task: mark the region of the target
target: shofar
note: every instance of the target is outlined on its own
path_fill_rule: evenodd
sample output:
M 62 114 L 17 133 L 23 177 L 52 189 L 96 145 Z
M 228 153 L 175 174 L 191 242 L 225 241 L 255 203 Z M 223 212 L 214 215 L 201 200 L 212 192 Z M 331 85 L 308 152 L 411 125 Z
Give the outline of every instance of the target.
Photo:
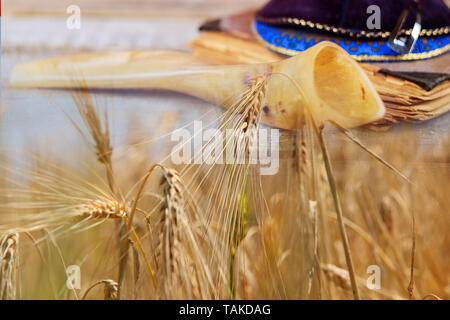
M 146 88 L 165 89 L 184 93 L 228 107 L 232 97 L 242 94 L 247 88 L 253 78 L 260 76 L 267 77 L 267 93 L 261 121 L 283 129 L 296 129 L 299 110 L 309 109 L 317 121 L 332 120 L 347 128 L 366 124 L 382 118 L 385 111 L 383 103 L 365 73 L 351 57 L 341 47 L 329 42 L 323 42 L 293 57 L 278 62 L 238 65 L 207 65 L 191 55 L 172 51 L 149 51 L 94 54 L 56 58 L 16 65 L 13 69 L 10 78 L 10 85 L 15 88 L 69 88 L 78 87 L 101 88 Z

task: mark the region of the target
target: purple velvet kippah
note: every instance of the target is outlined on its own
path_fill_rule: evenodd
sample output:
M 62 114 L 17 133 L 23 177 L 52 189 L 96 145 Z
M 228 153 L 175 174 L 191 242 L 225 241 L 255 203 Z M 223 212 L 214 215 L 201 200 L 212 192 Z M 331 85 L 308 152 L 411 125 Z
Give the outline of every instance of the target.
M 367 13 L 367 8 L 372 5 L 377 5 L 380 9 L 381 32 L 389 32 L 393 30 L 401 12 L 408 5 L 411 0 L 272 0 L 257 13 L 256 18 L 257 20 L 265 23 L 283 25 L 293 25 L 314 28 L 318 25 L 326 25 L 332 28 L 339 29 L 348 29 L 354 31 L 352 34 L 357 35 L 362 31 L 371 32 L 367 27 L 366 22 L 371 13 Z M 444 29 L 450 25 L 450 10 L 442 0 L 422 0 L 422 29 L 429 30 Z M 410 28 L 414 23 L 414 17 L 411 13 L 406 21 L 405 27 Z M 333 32 L 340 34 L 341 32 Z
M 420 60 L 432 58 L 450 52 L 450 10 L 442 0 L 289 0 L 272 0 L 255 15 L 254 32 L 257 39 L 270 49 L 279 53 L 287 55 L 294 55 L 309 48 L 322 41 L 330 41 L 339 45 L 359 61 L 372 61 L 379 62 Z

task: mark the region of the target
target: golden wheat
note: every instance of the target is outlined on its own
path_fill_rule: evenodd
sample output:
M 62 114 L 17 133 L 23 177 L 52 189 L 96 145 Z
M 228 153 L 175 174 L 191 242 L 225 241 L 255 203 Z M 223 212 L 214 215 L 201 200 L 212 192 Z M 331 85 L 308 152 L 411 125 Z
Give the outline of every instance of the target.
M 14 181 L 10 176 L 6 184 L 15 183 L 2 199 L 1 225 L 2 231 L 17 226 L 37 239 L 32 246 L 55 252 L 61 245 L 64 255 L 76 259 L 83 257 L 83 272 L 93 285 L 83 294 L 84 299 L 93 287 L 104 285 L 103 299 L 133 298 L 154 299 L 317 299 L 352 298 L 351 274 L 345 266 L 349 248 L 345 248 L 345 238 L 339 228 L 345 226 L 353 253 L 354 274 L 362 298 L 449 298 L 448 280 L 445 272 L 449 257 L 441 253 L 449 251 L 446 231 L 450 225 L 448 215 L 442 213 L 450 204 L 435 181 L 448 177 L 448 168 L 436 167 L 417 170 L 413 163 L 404 161 L 414 154 L 418 159 L 448 164 L 448 141 L 432 153 L 410 147 L 398 151 L 399 141 L 414 141 L 418 138 L 414 131 L 402 138 L 391 136 L 392 141 L 380 147 L 378 142 L 368 143 L 378 150 L 368 155 L 378 160 L 386 158 L 385 164 L 390 170 L 362 161 L 354 165 L 343 160 L 363 158 L 360 152 L 364 146 L 354 136 L 367 132 L 340 130 L 359 146 L 345 144 L 320 126 L 317 133 L 324 136 L 314 137 L 313 120 L 303 113 L 297 132 L 283 133 L 282 145 L 288 145 L 277 176 L 263 177 L 254 174 L 255 165 L 196 165 L 175 167 L 167 163 L 153 166 L 143 178 L 141 174 L 148 164 L 154 162 L 147 150 L 134 143 L 136 157 L 126 148 L 124 160 L 113 165 L 112 148 L 106 116 L 102 118 L 90 96 L 77 103 L 99 163 L 107 170 L 99 174 L 92 163 L 73 173 L 62 163 L 63 170 L 57 169 L 48 161 L 40 161 L 38 166 L 22 172 L 25 182 Z M 264 108 L 267 82 L 263 77 L 252 79 L 246 90 L 219 120 L 220 129 L 236 128 L 239 135 L 235 148 L 248 154 Z M 35 291 L 20 292 L 16 280 L 18 239 L 14 232 L 2 235 L 0 290 L 2 298 L 15 298 L 18 290 L 20 297 L 31 298 L 42 294 L 39 288 L 44 282 L 43 277 L 37 278 L 31 271 L 37 263 L 47 270 L 59 267 L 60 260 L 30 256 L 20 269 Z M 366 268 L 371 263 L 382 268 L 382 290 L 366 290 Z M 417 245 L 411 248 L 411 213 L 416 211 Z M 123 234 L 107 221 L 121 221 L 125 227 Z M 399 172 L 407 172 L 407 180 L 421 182 L 412 184 L 397 177 Z M 64 285 L 58 275 L 50 278 L 51 285 Z M 69 225 L 65 233 L 57 233 L 61 225 Z M 140 268 L 142 262 L 146 264 L 150 277 Z M 161 168 L 162 178 L 157 177 L 154 168 Z M 82 242 L 69 241 L 76 236 L 82 237 Z M 333 158 L 333 172 L 326 166 Z M 328 134 L 333 140 L 324 147 Z M 115 179 L 117 171 L 122 175 L 120 180 Z M 123 259 L 131 248 L 129 260 Z M 329 184 L 331 178 L 335 180 L 331 190 Z M 121 189 L 130 191 L 124 197 Z M 70 232 L 83 230 L 89 233 Z M 399 170 L 388 163 L 395 163 Z
M 83 216 L 87 217 L 98 218 L 103 218 L 122 219 L 127 216 L 127 210 L 126 206 L 115 201 L 107 200 L 95 200 L 81 207 L 80 210 Z
M 106 280 L 101 280 L 95 283 L 88 288 L 81 299 L 84 300 L 87 298 L 89 292 L 95 287 L 101 284 L 104 284 L 104 300 L 119 300 L 120 298 L 120 292 L 118 283 L 116 281 L 109 279 L 104 279 Z
M 17 232 L 13 231 L 4 234 L 0 239 L 0 300 L 12 300 L 16 299 L 17 285 L 18 252 L 18 246 L 19 236 Z

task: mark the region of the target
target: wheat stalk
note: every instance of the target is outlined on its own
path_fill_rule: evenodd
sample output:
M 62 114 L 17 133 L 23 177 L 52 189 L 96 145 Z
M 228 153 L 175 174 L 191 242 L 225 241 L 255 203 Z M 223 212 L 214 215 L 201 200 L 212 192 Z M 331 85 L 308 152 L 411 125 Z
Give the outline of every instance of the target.
M 324 163 L 326 170 L 328 181 L 333 198 L 333 200 L 337 216 L 338 225 L 342 240 L 346 262 L 348 268 L 353 294 L 355 300 L 359 300 L 360 298 L 353 261 L 348 238 L 345 226 L 343 220 L 343 212 L 337 190 L 337 186 L 335 180 L 328 152 L 323 136 L 323 128 L 318 126 L 313 118 L 311 117 L 313 124 L 313 126 L 319 141 L 319 145 L 322 151 Z
M 113 172 L 112 159 L 112 155 L 113 149 L 111 145 L 107 112 L 105 111 L 104 116 L 101 118 L 94 103 L 93 98 L 88 89 L 81 83 L 82 91 L 71 91 L 72 98 L 76 105 L 78 111 L 93 141 L 93 145 L 99 162 L 105 166 L 108 185 L 112 194 L 116 194 L 116 184 Z M 76 122 L 69 118 L 77 130 L 81 133 L 82 137 L 87 140 L 83 131 L 76 123 Z
M 19 234 L 14 231 L 5 233 L 0 239 L 0 300 L 12 300 L 16 299 L 17 281 L 18 253 L 18 248 Z
M 321 151 L 326 172 L 328 182 L 332 195 L 337 217 L 339 229 L 344 249 L 346 263 L 348 268 L 354 299 L 359 301 L 360 297 L 355 271 L 348 238 L 343 219 L 342 207 L 338 195 L 336 183 L 331 164 L 331 161 L 328 154 L 328 150 L 325 143 L 323 135 L 323 123 L 318 123 L 310 109 L 306 108 L 303 113 L 303 116 L 311 120 L 312 126 L 317 137 Z M 282 73 L 278 74 L 285 76 L 296 88 L 303 100 L 306 97 L 301 87 L 290 75 Z
M 86 299 L 89 292 L 95 287 L 101 284 L 104 284 L 104 300 L 120 300 L 120 294 L 119 285 L 116 281 L 109 279 L 104 279 L 106 280 L 101 280 L 95 283 L 88 288 L 82 298 L 82 301 Z
M 212 298 L 217 296 L 216 291 L 221 290 L 213 284 L 220 275 L 216 254 L 210 236 L 210 231 L 203 221 L 203 217 L 198 211 L 199 209 L 178 172 L 173 169 L 158 165 L 162 172 L 161 186 L 163 194 L 161 208 L 157 217 L 157 224 L 152 228 L 157 234 L 155 246 L 155 256 L 160 297 L 175 299 L 189 299 Z M 206 257 L 207 252 L 212 253 Z M 219 272 L 213 276 L 213 272 Z
M 262 106 L 265 100 L 267 89 L 267 76 L 261 76 L 253 78 L 247 89 L 242 95 L 241 99 L 237 103 L 237 109 L 242 115 L 243 122 L 237 131 L 238 136 L 237 138 L 236 153 L 238 157 L 243 150 L 245 157 L 250 158 L 252 150 L 256 141 L 257 132 L 260 124 Z M 235 298 L 236 292 L 235 275 L 236 253 L 241 242 L 245 237 L 248 214 L 248 203 L 249 199 L 248 190 L 249 178 L 248 163 L 244 167 L 244 173 L 236 178 L 236 186 L 231 185 L 231 189 L 235 189 L 230 193 L 236 193 L 237 197 L 237 207 L 231 205 L 231 210 L 235 211 L 230 213 L 230 224 L 229 228 L 230 232 L 229 236 L 230 242 L 229 270 L 231 299 Z
M 81 81 L 77 86 L 84 89 L 81 92 L 72 90 L 71 95 L 93 141 L 93 146 L 96 152 L 98 161 L 105 167 L 107 181 L 111 194 L 116 198 L 121 198 L 124 202 L 124 198 L 115 178 L 112 161 L 112 155 L 113 149 L 111 145 L 108 119 L 106 109 L 102 119 L 99 115 L 92 96 L 89 91 L 85 82 Z M 125 271 L 128 259 L 129 244 L 127 234 L 131 229 L 125 224 L 121 223 L 119 227 L 119 255 L 120 259 L 119 270 L 119 284 L 122 284 L 125 275 Z M 72 121 L 75 127 L 84 137 L 83 132 L 76 123 Z
M 139 237 L 133 227 L 129 221 L 128 217 L 128 213 L 131 209 L 120 203 L 116 201 L 106 200 L 97 200 L 86 204 L 81 207 L 81 217 L 92 219 L 120 219 L 125 222 L 128 227 L 132 237 L 133 237 L 137 244 L 138 248 L 146 263 L 148 271 L 154 286 L 156 289 L 156 283 L 154 277 L 153 271 L 151 267 L 148 259 L 142 244 Z M 129 242 L 128 236 L 123 240 Z

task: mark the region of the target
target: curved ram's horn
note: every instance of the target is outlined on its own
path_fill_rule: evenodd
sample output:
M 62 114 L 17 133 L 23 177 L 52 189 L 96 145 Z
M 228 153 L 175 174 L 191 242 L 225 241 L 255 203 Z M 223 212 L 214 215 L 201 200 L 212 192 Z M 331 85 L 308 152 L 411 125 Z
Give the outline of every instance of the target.
M 266 103 L 263 109 L 262 119 L 265 123 L 286 129 L 296 129 L 298 110 L 308 107 L 318 121 L 332 120 L 344 127 L 352 127 L 368 123 L 381 118 L 384 114 L 383 103 L 367 77 L 354 60 L 341 47 L 329 42 L 322 42 L 317 45 L 293 57 L 274 63 L 225 66 L 215 66 L 207 65 L 191 55 L 182 53 L 166 51 L 121 52 L 116 53 L 92 54 L 51 59 L 17 65 L 13 68 L 10 78 L 10 86 L 17 88 L 43 87 L 52 88 L 66 88 L 80 85 L 73 80 L 80 77 L 84 86 L 95 88 L 151 88 L 166 89 L 181 92 L 226 106 L 231 96 L 244 92 L 253 77 L 260 76 L 268 76 Z

